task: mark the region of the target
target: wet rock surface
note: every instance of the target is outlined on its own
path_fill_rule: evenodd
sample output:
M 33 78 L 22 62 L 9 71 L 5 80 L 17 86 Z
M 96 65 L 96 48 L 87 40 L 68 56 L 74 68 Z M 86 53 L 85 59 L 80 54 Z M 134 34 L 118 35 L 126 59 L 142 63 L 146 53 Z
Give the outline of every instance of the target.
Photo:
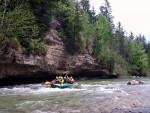
M 132 80 L 128 82 L 127 85 L 137 85 L 144 84 L 144 81 L 138 80 Z

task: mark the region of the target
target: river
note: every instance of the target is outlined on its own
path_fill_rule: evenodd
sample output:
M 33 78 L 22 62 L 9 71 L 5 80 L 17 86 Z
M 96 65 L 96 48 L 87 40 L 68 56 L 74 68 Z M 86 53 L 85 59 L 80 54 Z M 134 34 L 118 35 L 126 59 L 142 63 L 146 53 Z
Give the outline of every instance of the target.
M 140 79 L 145 81 L 145 84 L 141 85 L 127 85 L 127 82 L 131 79 L 105 79 L 89 80 L 77 81 L 81 85 L 81 89 L 66 89 L 50 88 L 49 86 L 45 86 L 40 84 L 33 84 L 21 85 L 2 87 L 0 89 L 0 113 L 150 113 L 150 80 L 149 78 Z

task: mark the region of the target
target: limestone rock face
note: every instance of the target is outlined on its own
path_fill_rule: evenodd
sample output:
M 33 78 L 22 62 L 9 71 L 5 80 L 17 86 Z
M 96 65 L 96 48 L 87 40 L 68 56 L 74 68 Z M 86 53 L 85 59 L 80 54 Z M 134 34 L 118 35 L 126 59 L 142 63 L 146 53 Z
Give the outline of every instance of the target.
M 5 51 L 0 48 L 0 80 L 16 78 L 23 80 L 26 78 L 31 78 L 35 79 L 39 78 L 39 79 L 47 77 L 48 79 L 51 78 L 55 77 L 55 75 L 61 75 L 65 72 L 67 71 L 70 74 L 78 74 L 82 72 L 82 71 L 86 72 L 90 71 L 89 72 L 97 71 L 101 67 L 97 64 L 96 64 L 95 60 L 91 55 L 87 53 L 78 55 L 71 55 L 66 51 L 65 44 L 63 41 L 58 35 L 57 31 L 50 29 L 43 37 L 43 39 L 46 43 L 45 48 L 46 46 L 47 53 L 45 56 L 29 55 L 26 54 L 21 51 L 18 51 L 11 49 L 6 53 Z
M 57 32 L 53 30 L 51 30 L 45 35 L 44 39 L 47 45 L 46 46 L 47 52 L 46 56 L 45 56 L 47 60 L 47 64 L 50 66 L 54 67 L 55 69 L 63 67 L 64 68 L 66 57 L 65 46 L 61 38 L 59 38 Z
M 53 70 L 55 74 L 62 74 L 67 71 L 68 72 L 71 74 L 73 74 L 82 70 L 86 69 L 90 70 L 94 69 L 99 65 L 95 63 L 95 59 L 90 55 L 86 53 L 87 54 L 75 55 L 70 55 L 66 50 L 65 45 L 61 38 L 60 38 L 55 30 L 51 30 L 45 35 L 44 39 L 47 44 L 46 46 L 47 50 L 47 54 L 46 56 L 47 62 L 50 67 L 53 67 Z

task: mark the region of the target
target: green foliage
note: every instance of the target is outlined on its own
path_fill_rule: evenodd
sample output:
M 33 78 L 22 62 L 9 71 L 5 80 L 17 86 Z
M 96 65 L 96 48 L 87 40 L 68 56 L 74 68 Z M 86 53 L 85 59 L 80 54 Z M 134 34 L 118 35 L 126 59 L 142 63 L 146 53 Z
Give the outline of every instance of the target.
M 54 13 L 57 12 L 57 7 L 58 3 L 57 2 L 59 1 L 53 0 L 37 0 L 39 1 L 35 0 L 30 0 L 29 3 L 32 10 L 32 13 L 36 16 L 37 20 L 36 19 L 37 23 L 37 24 L 39 27 L 41 35 L 42 33 L 48 31 L 49 28 L 54 26 L 51 25 L 51 23 L 52 15 L 56 14 Z
M 145 74 L 144 71 L 144 70 L 148 68 L 148 57 L 146 53 L 145 54 L 145 49 L 144 49 L 142 44 L 138 42 L 133 40 L 133 41 L 130 42 L 130 49 L 129 54 L 128 61 L 130 65 L 129 72 L 133 74 L 140 74 L 140 76 Z
M 82 25 L 80 19 L 80 10 L 78 2 L 76 2 L 75 5 L 73 1 L 69 1 L 64 3 L 60 1 L 59 3 L 58 1 L 58 10 L 59 8 L 58 12 L 57 17 L 61 23 L 62 28 L 57 29 L 60 31 L 61 31 L 60 35 L 64 34 L 65 39 L 64 39 L 66 46 L 67 50 L 72 54 L 79 53 L 82 51 L 82 40 L 80 34 L 80 33 L 82 29 Z
M 121 76 L 125 76 L 128 75 L 128 67 L 127 69 L 128 65 L 128 62 L 120 55 L 115 51 L 110 55 L 114 58 L 114 62 L 113 73 Z
M 44 43 L 41 38 L 43 35 L 51 29 L 57 30 L 58 34 L 63 40 L 66 46 L 67 51 L 71 54 L 88 53 L 93 54 L 99 64 L 104 68 L 108 69 L 109 72 L 113 74 L 126 75 L 128 71 L 131 74 L 142 75 L 146 75 L 150 66 L 150 44 L 146 42 L 145 36 L 140 34 L 135 38 L 132 32 L 130 36 L 126 36 L 123 28 L 119 21 L 117 28 L 114 27 L 112 12 L 110 4 L 108 0 L 105 0 L 105 4 L 100 7 L 101 14 L 95 15 L 95 11 L 93 7 L 92 11 L 89 0 L 82 0 L 79 2 L 72 0 L 0 0 L 0 45 L 2 51 L 7 52 L 11 49 L 16 49 L 25 48 L 26 52 L 29 52 L 36 55 L 41 55 L 46 54 L 46 50 L 44 47 Z
M 118 49 L 115 51 L 119 51 L 117 52 L 124 57 L 125 57 L 126 53 L 125 54 L 126 50 L 125 51 L 126 48 L 125 41 L 126 43 L 125 39 L 126 41 L 125 31 L 124 31 L 122 26 L 120 22 L 118 22 L 118 24 L 117 28 L 115 32 L 115 39 L 116 39 L 114 43 L 115 43 L 115 44 Z
M 90 13 L 90 5 L 89 0 L 81 0 L 80 2 L 82 7 L 84 11 L 88 13 L 89 11 Z
M 8 0 L 9 1 L 7 5 L 4 7 L 6 7 L 6 12 L 4 14 L 3 10 L 5 10 L 4 8 L 2 11 L 1 13 L 0 11 L 0 15 L 3 15 L 3 18 L 1 18 L 1 23 L 3 23 L 1 29 L 0 36 L 2 40 L 3 38 L 3 43 L 7 43 L 4 41 L 8 40 L 10 42 L 6 44 L 8 45 L 7 46 L 11 48 L 15 48 L 16 49 L 22 46 L 23 47 L 27 49 L 29 48 L 30 42 L 29 40 L 33 39 L 37 37 L 38 37 L 39 33 L 39 28 L 36 22 L 36 18 L 32 12 L 30 8 L 29 3 L 23 1 L 21 2 L 14 2 L 13 8 L 12 6 L 10 9 L 9 4 L 10 1 Z
M 12 10 L 8 11 L 5 15 L 5 19 L 3 21 L 3 29 L 2 29 L 4 36 L 9 37 L 17 36 L 18 37 L 36 37 L 38 34 L 38 26 L 36 25 L 36 21 L 34 20 L 36 20 L 34 16 L 29 9 L 29 8 L 28 4 L 19 4 L 21 5 L 17 5 L 14 9 L 15 10 Z
M 100 14 L 98 18 L 97 25 L 95 41 L 94 55 L 98 61 L 99 61 L 106 63 L 107 61 L 107 57 L 108 59 L 110 49 L 109 48 L 110 32 L 111 32 L 110 25 L 106 18 L 104 18 L 106 17 Z
M 150 43 L 148 42 L 146 46 L 146 53 L 148 54 L 149 64 L 149 69 L 150 67 Z
M 89 15 L 87 13 L 83 13 L 82 20 L 81 19 L 82 23 L 83 29 L 81 33 L 82 36 L 85 43 L 85 48 L 87 49 L 91 46 L 90 43 L 92 42 L 93 38 L 93 37 L 95 34 L 95 26 L 94 25 L 96 24 L 91 24 L 90 21 Z
M 11 49 L 19 50 L 19 48 L 21 48 L 20 42 L 16 39 L 18 38 L 9 38 L 11 39 L 5 38 L 0 38 L 0 43 L 1 51 L 2 51 L 7 54 L 7 52 L 8 54 Z
M 46 49 L 44 47 L 44 42 L 43 42 L 38 39 L 31 39 L 29 45 L 29 51 L 32 51 L 30 52 L 37 55 L 38 54 L 39 55 L 44 54 L 42 55 L 46 54 Z
M 110 24 L 111 30 L 112 32 L 114 29 L 113 17 L 111 13 L 112 13 L 112 10 L 110 4 L 108 0 L 103 0 L 105 1 L 104 5 L 100 7 L 100 10 L 102 14 L 106 17 Z

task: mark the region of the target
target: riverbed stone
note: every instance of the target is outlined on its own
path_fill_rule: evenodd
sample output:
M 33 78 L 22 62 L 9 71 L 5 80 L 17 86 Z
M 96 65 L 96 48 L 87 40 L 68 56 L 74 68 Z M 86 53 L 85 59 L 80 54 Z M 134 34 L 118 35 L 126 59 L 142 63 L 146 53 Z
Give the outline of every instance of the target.
M 128 82 L 127 85 L 137 85 L 144 84 L 144 81 L 138 80 L 132 80 Z

